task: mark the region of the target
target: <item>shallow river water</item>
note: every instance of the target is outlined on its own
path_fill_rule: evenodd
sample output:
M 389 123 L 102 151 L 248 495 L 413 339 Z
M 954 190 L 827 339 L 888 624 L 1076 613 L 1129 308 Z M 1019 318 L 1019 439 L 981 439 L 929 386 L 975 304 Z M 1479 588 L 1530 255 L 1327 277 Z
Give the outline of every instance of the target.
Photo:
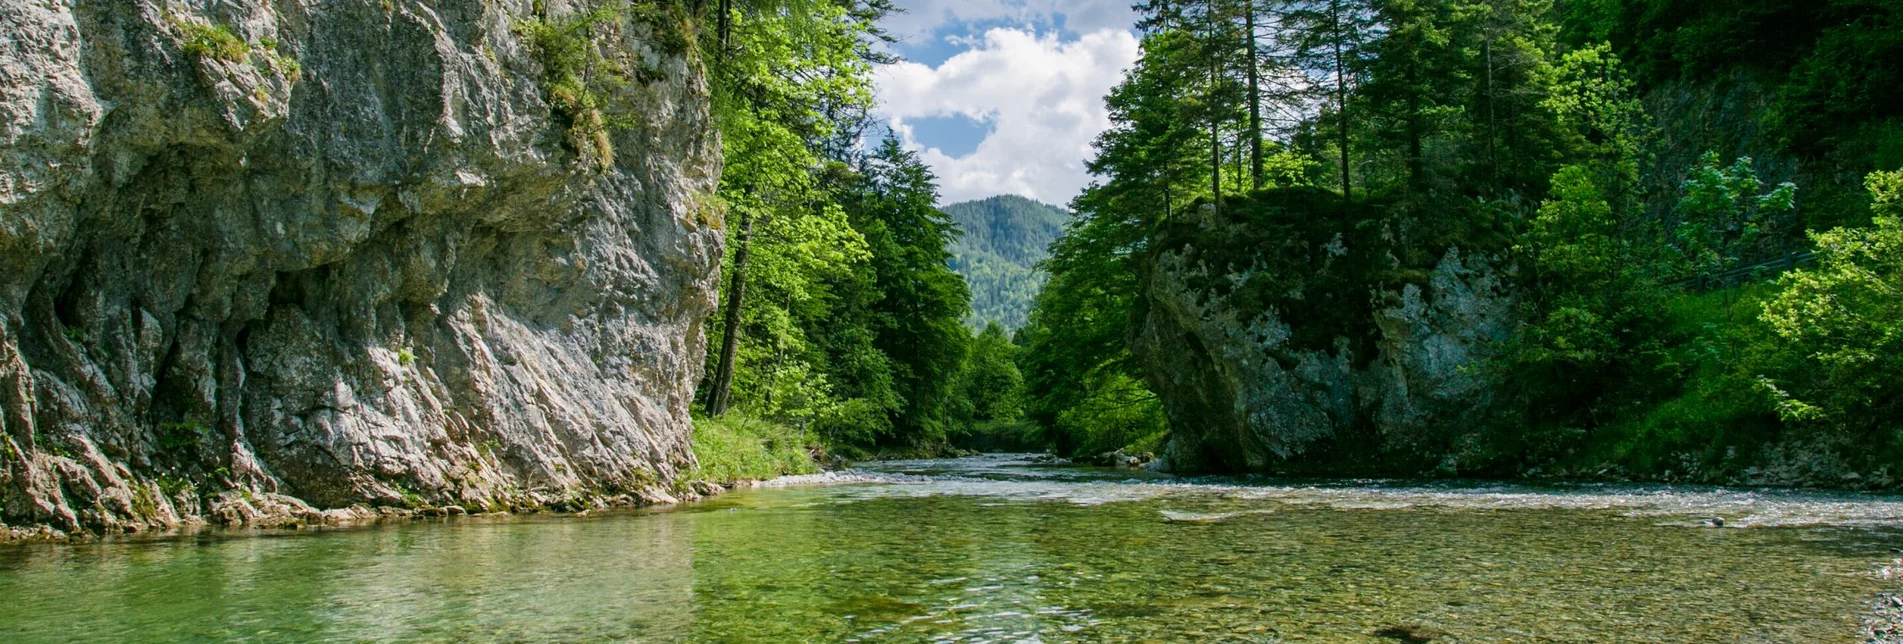
M 1525 487 L 1511 485 L 1171 478 L 1137 473 L 1040 466 L 1018 457 L 874 463 L 861 472 L 788 481 L 680 507 L 589 518 L 477 518 L 316 533 L 203 533 L 185 537 L 0 548 L 0 641 L 839 641 L 1584 642 L 1856 642 L 1877 595 L 1903 587 L 1884 573 L 1903 550 L 1903 498 L 1638 486 Z

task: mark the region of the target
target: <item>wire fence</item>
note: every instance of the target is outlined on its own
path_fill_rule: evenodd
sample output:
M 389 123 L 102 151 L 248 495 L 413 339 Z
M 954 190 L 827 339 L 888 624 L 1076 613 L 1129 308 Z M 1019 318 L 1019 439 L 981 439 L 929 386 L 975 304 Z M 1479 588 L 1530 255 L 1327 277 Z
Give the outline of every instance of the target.
M 1699 292 L 1735 287 L 1750 281 L 1761 280 L 1795 270 L 1799 266 L 1816 262 L 1815 254 L 1811 251 L 1786 253 L 1783 257 L 1714 274 L 1702 274 L 1689 278 L 1668 283 L 1666 286 L 1691 288 Z

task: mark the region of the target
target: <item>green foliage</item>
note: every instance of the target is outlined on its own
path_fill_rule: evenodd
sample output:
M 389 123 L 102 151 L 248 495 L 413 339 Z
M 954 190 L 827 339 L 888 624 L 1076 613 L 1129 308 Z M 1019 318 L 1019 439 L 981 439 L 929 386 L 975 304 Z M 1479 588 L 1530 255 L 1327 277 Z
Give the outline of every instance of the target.
M 889 359 L 892 386 L 902 403 L 891 412 L 893 425 L 912 445 L 944 443 L 954 394 L 953 383 L 965 359 L 970 336 L 961 321 L 969 310 L 970 297 L 963 279 L 950 269 L 950 245 L 959 233 L 947 215 L 936 207 L 937 193 L 934 177 L 917 155 L 904 149 L 896 138 L 888 136 L 872 154 L 861 161 L 857 180 L 839 192 L 854 227 L 865 237 L 870 252 L 871 288 L 876 295 L 863 313 L 875 347 Z
M 1819 269 L 1794 274 L 1780 290 L 1758 282 L 1707 294 L 1677 292 L 1660 282 L 1693 272 L 1717 272 L 1783 253 L 1802 222 L 1793 185 L 1763 186 L 1747 159 L 1724 165 L 1712 154 L 1690 168 L 1655 168 L 1658 133 L 1638 98 L 1646 89 L 1627 69 L 1636 60 L 1643 80 L 1722 72 L 1748 57 L 1780 87 L 1781 105 L 1802 106 L 1777 121 L 1794 143 L 1845 130 L 1820 119 L 1854 122 L 1869 137 L 1855 152 L 1874 159 L 1892 148 L 1883 126 L 1823 103 L 1834 101 L 1882 116 L 1895 107 L 1870 103 L 1903 83 L 1872 86 L 1863 78 L 1889 79 L 1893 10 L 1857 0 L 1825 2 L 1819 18 L 1790 3 L 1593 0 L 1555 4 L 1538 0 L 1343 0 L 1339 2 L 1147 3 L 1142 57 L 1106 99 L 1113 120 L 1088 168 L 1099 180 L 1071 205 L 1076 215 L 1045 264 L 1051 278 L 1022 332 L 1026 412 L 1061 450 L 1079 452 L 1160 441 L 1164 421 L 1124 345 L 1145 315 L 1148 259 L 1165 250 L 1196 253 L 1189 288 L 1218 295 L 1239 320 L 1267 310 L 1288 321 L 1292 349 L 1330 351 L 1344 341 L 1357 358 L 1377 355 L 1369 294 L 1411 283 L 1428 289 L 1426 270 L 1450 248 L 1508 256 L 1519 321 L 1483 370 L 1506 384 L 1499 419 L 1481 419 L 1425 449 L 1460 453 L 1462 472 L 1599 471 L 1614 465 L 1636 472 L 1740 476 L 1780 437 L 1780 425 L 1839 427 L 1851 417 L 1867 432 L 1900 410 L 1873 405 L 1897 398 L 1887 387 L 1889 321 L 1903 315 L 1874 302 L 1891 267 L 1822 252 Z M 1229 160 L 1250 144 L 1240 134 L 1256 100 L 1307 116 L 1267 147 L 1300 167 L 1260 186 L 1243 182 Z M 1239 92 L 1250 73 L 1287 71 L 1288 60 L 1310 80 L 1307 92 Z M 1817 243 L 1841 249 L 1880 248 L 1889 229 L 1820 233 Z M 1675 195 L 1646 192 L 1681 170 L 1687 177 Z M 1250 43 L 1240 20 L 1279 27 Z M 1800 43 L 1765 44 L 1788 22 Z M 1255 60 L 1236 54 L 1257 46 L 1289 55 Z
M 1903 67 L 1893 63 L 1903 57 L 1903 11 L 1887 0 L 1593 0 L 1568 9 L 1575 32 L 1596 40 L 1609 37 L 1648 79 L 1662 80 L 1685 77 L 1703 80 L 1742 70 L 1769 83 L 1776 93 L 1776 107 L 1764 115 L 1767 127 L 1796 153 L 1815 154 L 1854 142 L 1866 125 L 1903 118 Z
M 301 64 L 294 58 L 281 52 L 278 45 L 277 41 L 268 39 L 261 42 L 266 57 L 281 74 L 293 81 L 298 80 L 302 74 Z
M 175 16 L 170 20 L 182 33 L 184 37 L 182 48 L 185 52 L 201 58 L 209 58 L 236 63 L 241 63 L 247 60 L 251 46 L 231 31 L 229 27 L 221 24 L 200 22 Z
M 1624 285 L 1617 282 L 1629 276 L 1621 274 L 1624 240 L 1605 194 L 1585 167 L 1569 165 L 1553 177 L 1552 197 L 1540 209 L 1522 243 L 1521 250 L 1535 257 L 1539 279 L 1555 286 L 1544 321 L 1532 330 L 1537 340 L 1523 358 L 1536 361 L 1558 360 L 1575 364 L 1601 364 L 1615 357 L 1620 350 L 1613 329 L 1614 321 L 1605 315 L 1610 303 L 1593 296 Z
M 1073 455 L 1092 455 L 1121 450 L 1131 453 L 1156 452 L 1168 430 L 1160 400 L 1139 380 L 1119 371 L 1101 370 L 1084 378 L 1082 394 L 1075 405 L 1063 409 L 1049 426 L 1063 438 L 1057 443 L 1067 453 Z
M 960 426 L 953 436 L 954 444 L 963 448 L 987 451 L 1040 451 L 1049 447 L 1041 428 L 1024 417 L 1025 384 L 1018 363 L 1025 351 L 1007 336 L 1003 326 L 991 321 L 976 337 L 957 377 L 955 389 L 955 417 Z
M 1903 383 L 1896 375 L 1903 372 L 1903 172 L 1872 173 L 1867 183 L 1876 203 L 1873 227 L 1813 233 L 1818 259 L 1817 268 L 1794 272 L 1782 278 L 1783 291 L 1763 305 L 1762 318 L 1776 338 L 1765 350 L 1768 368 L 1757 382 L 1785 421 L 1797 426 L 1830 428 L 1863 438 L 1880 429 L 1893 430 L 1884 440 L 1892 441 L 1897 418 L 1903 418 Z
M 604 170 L 614 165 L 614 152 L 610 127 L 626 128 L 631 121 L 624 117 L 611 116 L 608 102 L 604 95 L 613 95 L 616 84 L 626 84 L 629 80 L 626 70 L 603 54 L 595 40 L 599 35 L 621 27 L 624 18 L 612 7 L 607 5 L 572 16 L 554 17 L 539 16 L 516 22 L 515 31 L 526 39 L 537 61 L 542 66 L 549 103 L 567 126 L 567 142 L 585 167 Z
M 814 437 L 791 426 L 753 418 L 744 414 L 734 413 L 718 419 L 697 418 L 694 422 L 693 435 L 694 450 L 699 466 L 691 475 L 692 479 L 720 483 L 727 483 L 750 480 L 765 480 L 783 476 L 815 473 L 820 469 L 811 455 L 817 445 Z
M 936 207 L 936 181 L 918 158 L 890 140 L 868 151 L 856 147 L 869 120 L 871 62 L 881 59 L 868 43 L 881 37 L 874 24 L 886 4 L 815 2 L 778 7 L 740 3 L 731 16 L 727 43 L 715 42 L 711 73 L 727 163 L 719 192 L 732 230 L 752 233 L 729 246 L 726 275 L 746 283 L 731 396 L 746 413 L 773 422 L 809 427 L 831 449 L 854 455 L 892 448 L 931 451 L 945 444 L 956 404 L 953 387 L 970 336 L 959 322 L 969 308 L 966 286 L 947 265 L 956 228 Z M 744 272 L 736 264 L 742 243 L 750 255 Z
M 1024 402 L 1026 416 L 1044 430 L 1048 444 L 1062 453 L 1079 454 L 1136 436 L 1146 435 L 1162 429 L 1161 405 L 1141 384 L 1141 377 L 1123 338 L 1139 299 L 1137 265 L 1145 252 L 1148 211 L 1109 206 L 1159 196 L 1094 186 L 1075 202 L 1078 214 L 1052 248 L 1052 255 L 1043 265 L 1051 276 L 1019 337 L 1025 349 L 1020 366 L 1027 392 Z
M 1721 273 L 1739 265 L 1743 258 L 1758 250 L 1766 228 L 1782 222 L 1782 217 L 1795 211 L 1796 185 L 1786 182 L 1769 193 L 1759 194 L 1762 184 L 1753 173 L 1750 158 L 1741 158 L 1729 167 L 1722 167 L 1716 153 L 1705 156 L 1684 183 L 1684 195 L 1678 205 L 1679 223 L 1675 231 L 1675 241 L 1688 266 L 1694 271 Z
M 961 400 L 966 406 L 965 414 L 974 421 L 991 421 L 1014 420 L 1023 415 L 1022 399 L 1023 377 L 1016 364 L 1020 349 L 1007 337 L 999 324 L 992 322 L 974 340 L 959 379 Z
M 209 442 L 213 430 L 206 424 L 195 419 L 188 419 L 180 422 L 164 422 L 157 426 L 156 440 L 158 448 L 163 452 L 178 453 L 195 453 L 199 446 Z
M 990 322 L 998 322 L 1010 331 L 1022 326 L 1046 277 L 1035 266 L 1048 256 L 1048 246 L 1060 233 L 1069 215 L 1062 210 L 1021 197 L 1008 195 L 948 206 L 944 210 L 963 233 L 953 246 L 953 268 L 967 280 L 972 296 L 972 313 L 966 321 L 976 329 Z

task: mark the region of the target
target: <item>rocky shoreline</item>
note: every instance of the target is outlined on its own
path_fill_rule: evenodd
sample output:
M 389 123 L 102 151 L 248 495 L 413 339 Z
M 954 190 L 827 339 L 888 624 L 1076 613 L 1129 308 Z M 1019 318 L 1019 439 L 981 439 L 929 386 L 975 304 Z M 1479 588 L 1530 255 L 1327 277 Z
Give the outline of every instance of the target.
M 146 527 L 132 526 L 99 532 L 61 530 L 48 525 L 10 526 L 0 522 L 0 547 L 27 543 L 82 542 L 124 537 L 173 536 L 193 534 L 208 530 L 246 530 L 269 531 L 367 527 L 420 520 L 454 517 L 501 517 L 535 515 L 560 515 L 584 517 L 601 512 L 643 509 L 697 501 L 723 493 L 731 487 L 697 482 L 676 493 L 650 493 L 642 495 L 601 495 L 572 498 L 549 503 L 490 509 L 451 505 L 406 507 L 360 504 L 340 508 L 320 509 L 296 497 L 270 493 L 228 492 L 219 495 L 209 503 L 209 514 Z
M 604 513 L 657 508 L 707 500 L 734 490 L 890 482 L 904 477 L 865 474 L 846 470 L 780 477 L 767 480 L 746 480 L 722 482 L 694 481 L 670 491 L 650 491 L 638 494 L 593 495 L 500 508 L 468 508 L 458 505 L 403 507 L 383 505 L 357 504 L 341 508 L 320 509 L 300 499 L 280 494 L 237 491 L 221 493 L 208 503 L 208 514 L 145 528 L 134 526 L 101 532 L 60 530 L 48 525 L 10 526 L 0 521 L 0 547 L 27 543 L 82 542 L 125 537 L 161 537 L 185 535 L 210 530 L 252 530 L 263 531 L 356 528 L 448 517 L 499 517 L 546 515 L 582 518 Z

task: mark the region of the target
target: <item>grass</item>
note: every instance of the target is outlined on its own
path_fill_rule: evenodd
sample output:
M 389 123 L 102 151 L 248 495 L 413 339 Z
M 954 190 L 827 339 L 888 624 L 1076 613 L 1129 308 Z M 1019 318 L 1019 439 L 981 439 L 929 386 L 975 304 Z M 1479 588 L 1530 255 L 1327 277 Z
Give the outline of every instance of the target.
M 175 17 L 172 22 L 182 31 L 184 36 L 183 49 L 188 53 L 203 58 L 211 58 L 240 63 L 245 61 L 249 52 L 249 45 L 235 34 L 226 26 L 218 24 L 206 24 Z
M 699 418 L 694 420 L 693 441 L 699 467 L 693 474 L 693 479 L 719 483 L 727 483 L 748 480 L 765 480 L 781 476 L 816 473 L 821 470 L 807 449 L 812 438 L 795 428 L 734 413 L 719 418 Z

